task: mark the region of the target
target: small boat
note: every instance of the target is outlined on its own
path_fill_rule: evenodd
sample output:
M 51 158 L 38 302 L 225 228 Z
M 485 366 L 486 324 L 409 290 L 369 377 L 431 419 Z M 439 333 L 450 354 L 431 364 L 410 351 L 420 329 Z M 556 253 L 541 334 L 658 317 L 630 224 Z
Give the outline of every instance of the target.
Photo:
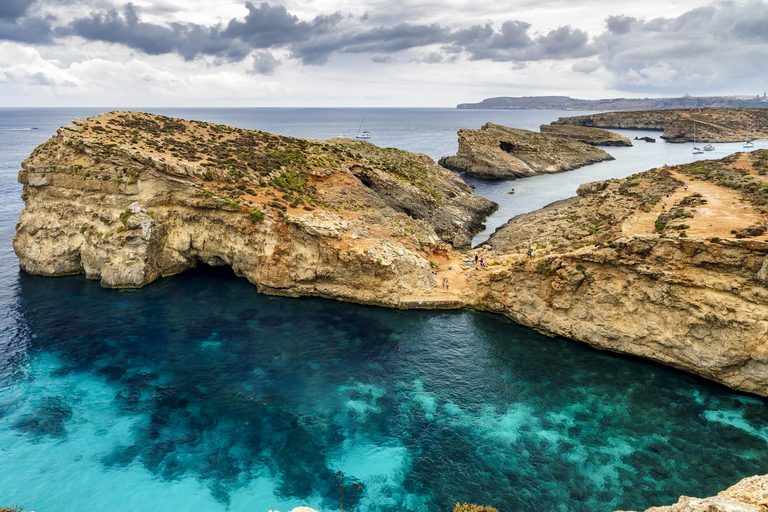
M 356 136 L 357 139 L 367 139 L 371 138 L 371 136 L 368 130 L 363 130 L 365 120 L 365 116 L 364 116 Z
M 712 144 L 708 143 L 703 147 L 704 151 L 713 151 L 715 148 Z
M 749 129 L 749 121 L 747 121 L 747 124 L 745 134 L 745 141 L 743 145 L 743 148 L 753 148 L 754 146 L 753 142 L 749 139 L 748 131 Z
M 696 146 L 696 126 L 694 122 L 694 129 L 693 144 L 694 144 L 692 152 L 694 154 L 703 154 L 703 150 L 699 147 Z

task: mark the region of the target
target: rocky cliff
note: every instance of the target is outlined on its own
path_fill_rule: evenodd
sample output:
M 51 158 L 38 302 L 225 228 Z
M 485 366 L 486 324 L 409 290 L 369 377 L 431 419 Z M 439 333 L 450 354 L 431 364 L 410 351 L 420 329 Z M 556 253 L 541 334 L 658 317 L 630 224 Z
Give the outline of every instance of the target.
M 702 498 L 697 498 L 682 496 L 677 503 L 669 506 L 662 506 L 650 508 L 645 512 L 764 512 L 768 506 L 768 475 L 748 477 L 714 497 Z
M 768 138 L 768 109 L 720 108 L 693 108 L 687 109 L 653 110 L 620 112 L 608 112 L 584 116 L 562 117 L 552 124 L 619 129 L 643 129 L 664 131 L 662 138 L 669 142 L 692 142 L 694 137 L 694 124 L 696 129 L 696 141 L 701 142 L 738 142 L 748 139 Z
M 534 248 L 534 256 L 522 261 L 509 258 L 508 266 L 476 276 L 476 307 L 503 314 L 538 330 L 583 341 L 597 348 L 636 355 L 704 376 L 736 388 L 764 396 L 768 394 L 768 244 L 763 230 L 759 236 L 741 240 L 735 235 L 746 226 L 765 224 L 768 218 L 763 207 L 768 189 L 763 169 L 765 155 L 744 154 L 725 162 L 711 163 L 706 173 L 698 164 L 649 171 L 629 178 L 582 185 L 578 197 L 511 220 L 489 239 L 494 254 L 509 254 Z
M 495 312 L 546 333 L 564 336 L 604 349 L 646 357 L 758 395 L 768 396 L 768 237 L 760 227 L 768 224 L 765 208 L 768 197 L 768 152 L 756 151 L 713 162 L 653 170 L 624 179 L 582 185 L 578 197 L 511 220 L 489 240 L 487 249 L 466 252 L 469 238 L 495 204 L 477 196 L 460 180 L 427 157 L 350 140 L 313 141 L 134 113 L 110 113 L 70 126 L 32 152 L 19 174 L 26 202 L 13 244 L 23 270 L 44 276 L 83 273 L 109 287 L 139 287 L 163 275 L 178 273 L 199 263 L 230 266 L 264 293 L 318 296 L 400 308 L 475 308 Z M 477 254 L 491 265 L 466 265 Z M 450 291 L 440 284 L 448 278 Z
M 456 155 L 439 159 L 439 164 L 449 169 L 477 177 L 493 179 L 512 179 L 571 170 L 593 163 L 614 159 L 607 152 L 587 144 L 566 138 L 554 137 L 533 132 L 487 123 L 479 130 L 462 129 L 458 131 L 459 147 Z
M 540 125 L 540 132 L 545 135 L 570 139 L 594 146 L 633 146 L 630 139 L 613 132 L 599 128 L 581 126 L 577 125 L 554 124 Z
M 228 265 L 263 291 L 288 295 L 317 295 L 394 306 L 413 289 L 431 288 L 436 282 L 429 263 L 430 254 L 466 245 L 496 204 L 478 196 L 455 175 L 436 165 L 429 157 L 346 139 L 311 141 L 210 124 L 128 112 L 112 112 L 60 129 L 57 135 L 36 149 L 22 165 L 20 176 L 25 204 L 13 243 L 23 269 L 36 275 L 84 274 L 108 287 L 140 287 L 164 275 L 177 273 L 203 262 L 213 265 Z

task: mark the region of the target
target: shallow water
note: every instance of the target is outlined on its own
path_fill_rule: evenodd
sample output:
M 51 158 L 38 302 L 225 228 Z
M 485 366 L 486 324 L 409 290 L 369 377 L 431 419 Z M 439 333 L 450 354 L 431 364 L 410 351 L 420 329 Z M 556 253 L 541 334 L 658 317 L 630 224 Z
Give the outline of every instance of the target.
M 448 511 L 459 500 L 524 511 L 640 509 L 677 500 L 679 494 L 710 495 L 748 475 L 768 471 L 768 411 L 763 400 L 738 394 L 710 382 L 649 363 L 599 352 L 565 340 L 548 338 L 494 316 L 469 312 L 402 312 L 323 300 L 266 297 L 227 270 L 205 269 L 167 278 L 133 293 L 105 290 L 81 277 L 43 278 L 20 274 L 10 244 L 21 203 L 15 177 L 20 160 L 68 119 L 92 113 L 38 110 L 0 118 L 0 128 L 42 127 L 38 130 L 0 131 L 0 238 L 0 448 L 4 470 L 0 475 L 0 504 L 19 504 L 37 512 L 167 510 L 284 511 L 302 504 L 333 511 L 339 508 L 338 470 L 345 473 L 345 508 L 349 510 L 353 482 L 360 482 L 355 511 Z M 569 173 L 557 176 L 563 189 L 578 180 Z M 290 120 L 270 112 L 289 135 Z M 215 112 L 209 120 L 225 122 L 228 112 Z M 356 118 L 355 112 L 323 114 Z M 299 121 L 314 114 L 293 112 Z
M 5 341 L 0 393 L 0 449 L 6 469 L 0 476 L 0 496 L 44 511 L 85 509 L 123 511 L 148 509 L 265 510 L 308 504 L 331 511 L 338 503 L 337 470 L 363 485 L 356 511 L 449 510 L 456 501 L 482 502 L 508 510 L 607 510 L 642 507 L 675 500 L 680 493 L 711 494 L 746 475 L 766 472 L 768 410 L 762 400 L 742 396 L 694 377 L 640 361 L 594 351 L 582 345 L 546 337 L 492 316 L 467 312 L 403 312 L 320 300 L 265 297 L 229 271 L 207 269 L 163 280 L 138 292 L 115 292 L 79 277 L 52 279 L 20 275 L 17 282 L 18 333 Z

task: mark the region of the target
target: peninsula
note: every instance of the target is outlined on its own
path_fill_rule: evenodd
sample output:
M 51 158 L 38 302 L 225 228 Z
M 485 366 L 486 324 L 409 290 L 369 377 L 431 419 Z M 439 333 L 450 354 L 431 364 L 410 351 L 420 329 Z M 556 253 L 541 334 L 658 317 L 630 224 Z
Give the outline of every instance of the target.
M 477 177 L 489 179 L 514 179 L 549 173 L 557 173 L 575 169 L 590 164 L 613 159 L 611 155 L 600 149 L 571 137 L 560 137 L 507 127 L 487 122 L 480 130 L 463 129 L 458 131 L 459 148 L 456 155 L 441 158 L 438 163 L 445 168 Z M 604 130 L 599 130 L 607 134 L 611 133 Z M 604 140 L 608 137 L 600 135 Z
M 660 137 L 668 142 L 682 143 L 694 141 L 694 134 L 697 141 L 717 143 L 722 142 L 737 142 L 759 138 L 768 138 L 768 109 L 699 108 L 691 109 L 647 110 L 623 112 L 608 112 L 583 116 L 561 117 L 551 125 L 571 125 L 615 129 L 639 129 L 664 131 Z
M 761 396 L 768 396 L 768 213 L 768 151 L 732 155 L 726 159 L 652 170 L 626 178 L 582 185 L 577 197 L 513 219 L 497 231 L 482 249 L 470 250 L 468 240 L 497 205 L 476 195 L 460 179 L 425 156 L 344 139 L 313 141 L 211 124 L 129 112 L 111 112 L 63 128 L 25 160 L 19 175 L 25 203 L 13 243 L 22 269 L 34 274 L 53 276 L 82 273 L 110 288 L 138 287 L 202 263 L 230 266 L 265 294 L 316 296 L 403 309 L 472 308 L 497 313 L 540 331 L 585 342 L 597 348 L 649 358 Z

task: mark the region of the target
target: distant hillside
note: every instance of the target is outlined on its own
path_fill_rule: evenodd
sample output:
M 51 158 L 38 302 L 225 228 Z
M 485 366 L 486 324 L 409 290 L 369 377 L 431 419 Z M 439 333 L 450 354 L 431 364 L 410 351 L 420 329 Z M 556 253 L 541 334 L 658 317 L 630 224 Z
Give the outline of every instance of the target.
M 685 96 L 674 98 L 623 98 L 592 100 L 583 100 L 562 96 L 514 97 L 503 97 L 489 98 L 477 103 L 464 103 L 457 105 L 457 109 L 515 109 L 538 110 L 569 110 L 594 111 L 651 110 L 686 108 L 720 107 L 737 108 L 741 107 L 762 108 L 768 108 L 768 98 L 765 93 L 761 96 L 722 96 L 700 97 Z

